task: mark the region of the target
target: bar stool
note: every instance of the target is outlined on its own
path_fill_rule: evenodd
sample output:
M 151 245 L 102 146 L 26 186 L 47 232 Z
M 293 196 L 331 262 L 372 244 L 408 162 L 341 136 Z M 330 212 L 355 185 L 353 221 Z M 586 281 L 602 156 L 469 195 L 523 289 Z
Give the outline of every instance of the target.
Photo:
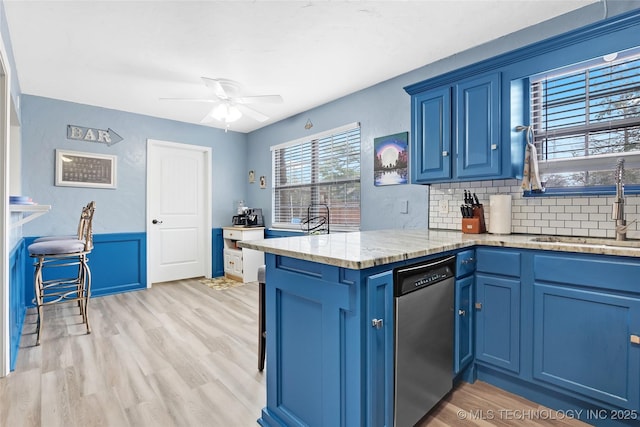
M 258 370 L 263 371 L 265 362 L 266 350 L 266 322 L 265 297 L 266 269 L 264 265 L 258 268 L 259 299 L 259 325 L 258 330 Z
M 77 230 L 76 235 L 62 235 L 46 236 L 40 237 L 34 240 L 33 243 L 55 240 L 66 240 L 75 239 L 82 240 L 83 238 L 82 234 L 85 212 L 90 209 L 90 205 L 96 202 L 89 202 L 86 206 L 82 208 Z
M 76 301 L 80 309 L 80 314 L 87 329 L 87 334 L 91 333 L 87 312 L 91 285 L 91 277 L 87 255 L 93 250 L 92 222 L 95 209 L 95 202 L 91 201 L 83 210 L 80 221 L 78 238 L 72 238 L 65 236 L 56 239 L 36 241 L 28 247 L 29 254 L 34 260 L 35 270 L 34 274 L 35 302 L 38 315 L 36 345 L 40 345 L 44 306 L 59 303 Z M 44 279 L 44 269 L 77 266 L 77 274 L 73 277 Z

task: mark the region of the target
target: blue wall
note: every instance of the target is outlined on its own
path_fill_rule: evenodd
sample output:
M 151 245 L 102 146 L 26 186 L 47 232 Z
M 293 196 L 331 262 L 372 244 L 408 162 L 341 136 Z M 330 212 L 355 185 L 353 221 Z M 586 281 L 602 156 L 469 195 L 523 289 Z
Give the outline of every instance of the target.
M 603 3 L 597 3 L 454 55 L 306 112 L 253 132 L 248 135 L 250 157 L 247 164 L 249 169 L 254 169 L 258 175 L 272 176 L 270 146 L 285 142 L 352 122 L 361 122 L 362 142 L 361 174 L 362 184 L 362 230 L 392 228 L 407 228 L 426 227 L 428 214 L 428 186 L 410 185 L 400 185 L 376 188 L 373 183 L 373 138 L 410 130 L 410 96 L 403 90 L 405 86 L 431 78 L 533 43 L 601 20 L 640 7 L 639 1 L 617 1 L 607 3 L 606 17 Z M 256 185 L 247 185 L 246 193 L 253 205 L 263 208 L 266 224 L 271 224 L 271 191 L 262 190 Z M 400 200 L 409 200 L 409 214 L 399 214 Z M 315 125 L 310 131 L 303 128 L 308 118 Z
M 244 193 L 247 169 L 247 138 L 245 134 L 217 129 L 125 112 L 23 94 L 22 99 L 22 193 L 30 196 L 38 203 L 52 205 L 52 210 L 46 215 L 24 226 L 24 235 L 31 236 L 58 234 L 70 234 L 75 232 L 80 210 L 89 200 L 95 200 L 97 205 L 93 228 L 96 234 L 146 231 L 146 150 L 147 138 L 212 147 L 213 202 L 212 213 L 212 226 L 228 225 L 234 212 L 234 200 L 246 198 Z M 101 189 L 54 186 L 55 149 L 62 149 L 93 153 L 112 154 L 117 156 L 117 189 Z M 121 136 L 124 140 L 111 146 L 104 144 L 66 139 L 68 124 L 103 129 L 111 128 Z

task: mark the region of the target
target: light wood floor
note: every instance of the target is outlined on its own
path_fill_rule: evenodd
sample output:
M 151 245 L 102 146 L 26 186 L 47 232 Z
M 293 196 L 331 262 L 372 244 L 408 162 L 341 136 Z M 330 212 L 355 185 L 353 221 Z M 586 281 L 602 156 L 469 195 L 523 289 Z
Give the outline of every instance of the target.
M 66 304 L 47 308 L 41 346 L 34 347 L 35 315 L 29 310 L 25 325 L 16 368 L 8 377 L 0 379 L 0 426 L 59 426 L 70 427 L 115 426 L 157 427 L 162 426 L 254 426 L 265 403 L 265 376 L 257 371 L 257 284 L 250 284 L 226 290 L 213 290 L 193 280 L 154 285 L 152 289 L 92 299 L 89 313 L 93 333 L 87 336 L 75 307 Z M 497 389 L 484 383 L 460 386 L 436 408 L 420 426 L 503 426 L 516 424 L 497 417 L 493 420 L 461 420 L 457 411 L 493 410 L 539 408 L 535 404 Z M 531 426 L 567 425 L 585 425 L 578 422 L 571 423 L 516 423 Z

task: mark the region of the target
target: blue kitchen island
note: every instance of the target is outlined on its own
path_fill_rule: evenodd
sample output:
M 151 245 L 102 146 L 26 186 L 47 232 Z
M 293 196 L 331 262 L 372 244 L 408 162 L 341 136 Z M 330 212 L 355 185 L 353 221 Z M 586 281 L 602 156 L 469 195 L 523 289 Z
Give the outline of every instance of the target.
M 590 373 L 573 370 L 570 378 L 560 379 L 565 356 L 533 346 L 546 344 L 533 316 L 533 300 L 555 289 L 554 283 L 535 284 L 534 263 L 540 262 L 547 272 L 563 263 L 562 257 L 536 257 L 564 252 L 586 268 L 596 260 L 605 262 L 597 267 L 605 278 L 610 264 L 613 274 L 628 276 L 640 272 L 640 248 L 556 242 L 523 235 L 466 235 L 459 232 L 430 230 L 383 230 L 377 231 L 294 237 L 241 242 L 241 246 L 266 252 L 267 402 L 257 423 L 264 426 L 393 426 L 394 365 L 394 323 L 393 268 L 450 254 L 458 257 L 456 280 L 454 356 L 451 378 L 472 381 L 479 378 L 549 406 L 637 410 L 640 385 L 637 379 L 625 380 L 624 374 L 637 375 L 640 365 L 640 347 L 632 341 L 640 332 L 639 305 L 633 302 L 621 313 L 619 301 L 603 307 L 612 297 L 593 298 L 593 288 L 587 298 L 582 293 L 572 294 L 578 302 L 567 306 L 598 310 L 602 321 L 616 313 L 610 327 L 627 328 L 612 339 L 608 330 L 588 332 L 589 337 L 609 340 L 615 348 L 602 357 L 586 355 L 586 362 L 599 364 L 624 358 L 625 365 L 614 369 L 618 383 L 594 383 Z M 550 319 L 557 322 L 566 299 L 554 299 L 547 312 L 538 313 L 542 327 Z M 561 340 L 562 334 L 573 335 L 572 344 L 578 352 L 583 342 L 576 334 L 571 322 L 552 338 Z M 530 372 L 542 363 L 559 368 L 547 380 L 541 370 L 538 378 Z M 625 398 L 606 401 L 612 390 L 630 389 Z M 522 366 L 519 351 L 521 347 L 541 359 L 532 361 L 526 354 L 527 366 Z M 476 259 L 479 263 L 482 294 L 476 294 Z M 621 291 L 629 300 L 636 278 Z M 482 298 L 483 312 L 473 312 L 475 306 Z M 575 289 L 576 281 L 564 278 L 565 282 Z M 594 393 L 594 385 L 602 387 L 602 393 Z M 500 304 L 501 309 L 492 311 L 493 303 Z M 627 340 L 623 349 L 620 339 Z M 543 310 L 539 301 L 536 310 Z M 568 294 L 561 288 L 559 295 Z M 478 332 L 476 322 L 483 328 Z M 639 285 L 637 299 L 640 303 Z

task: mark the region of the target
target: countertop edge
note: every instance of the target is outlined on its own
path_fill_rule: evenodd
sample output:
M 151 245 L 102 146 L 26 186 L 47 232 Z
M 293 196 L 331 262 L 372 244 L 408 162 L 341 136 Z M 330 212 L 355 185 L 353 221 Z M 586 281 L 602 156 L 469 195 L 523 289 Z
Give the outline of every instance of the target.
M 299 239 L 297 237 L 243 241 L 238 242 L 239 246 L 268 253 L 340 267 L 358 270 L 414 259 L 435 254 L 478 246 L 485 246 L 555 251 L 588 254 L 607 255 L 640 258 L 640 248 L 585 244 L 534 241 L 535 238 L 546 237 L 541 235 L 493 235 L 489 234 L 477 235 L 471 235 L 453 232 L 445 232 L 444 237 L 450 236 L 455 241 L 443 242 L 442 232 L 434 239 L 425 239 L 423 246 L 404 250 L 389 250 L 389 252 L 363 257 L 360 251 L 354 251 L 353 257 L 348 255 L 336 256 L 330 253 L 314 253 L 310 248 L 308 251 L 294 250 L 274 241 L 286 239 Z M 375 236 L 375 231 L 366 232 Z M 386 236 L 381 233 L 381 241 Z M 305 236 L 311 238 L 316 236 Z

